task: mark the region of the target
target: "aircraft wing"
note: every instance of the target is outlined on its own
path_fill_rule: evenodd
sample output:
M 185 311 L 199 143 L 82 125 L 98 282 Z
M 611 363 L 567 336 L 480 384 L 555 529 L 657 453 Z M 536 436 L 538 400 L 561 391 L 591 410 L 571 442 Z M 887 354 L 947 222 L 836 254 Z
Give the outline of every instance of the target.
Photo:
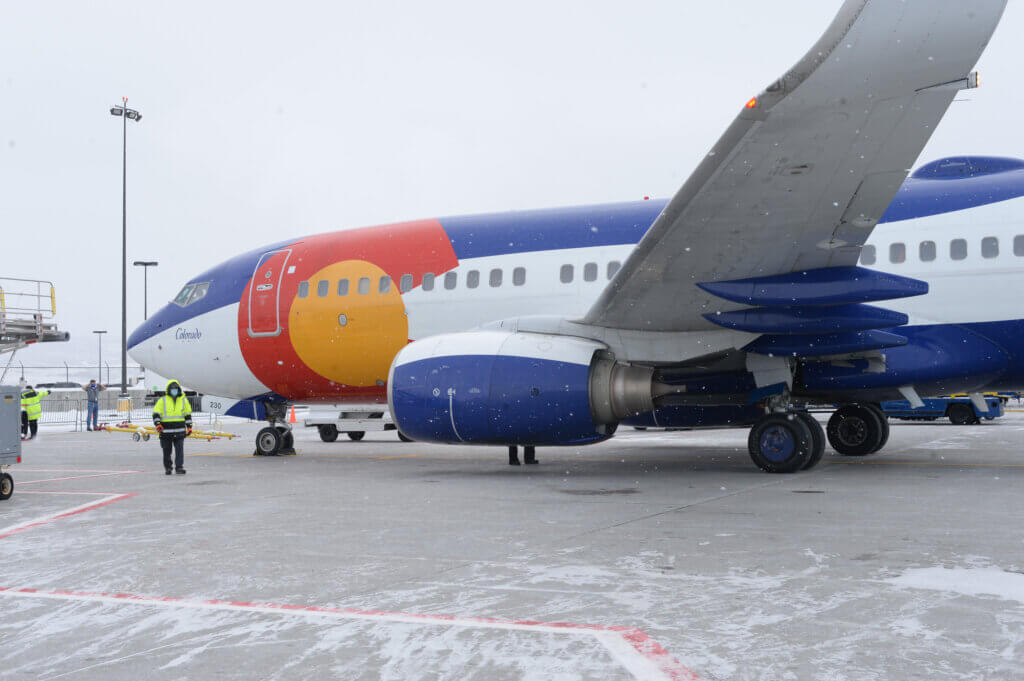
M 991 37 L 1007 0 L 846 0 L 824 35 L 789 72 L 750 101 L 666 207 L 582 321 L 599 326 L 658 331 L 691 331 L 716 328 L 704 315 L 744 308 L 703 291 L 697 284 L 768 276 L 812 269 L 854 265 L 865 240 L 894 197 L 916 159 L 959 90 L 977 85 L 971 70 Z

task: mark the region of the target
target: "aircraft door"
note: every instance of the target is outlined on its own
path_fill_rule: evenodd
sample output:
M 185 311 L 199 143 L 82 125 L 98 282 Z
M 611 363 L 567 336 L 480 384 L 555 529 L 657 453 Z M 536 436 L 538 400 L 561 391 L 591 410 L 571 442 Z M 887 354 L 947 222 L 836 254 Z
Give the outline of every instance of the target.
M 260 257 L 252 277 L 249 292 L 249 321 L 248 332 L 251 337 L 270 336 L 279 336 L 282 330 L 280 315 L 280 290 L 288 260 L 291 254 L 291 250 L 277 250 L 265 253 Z

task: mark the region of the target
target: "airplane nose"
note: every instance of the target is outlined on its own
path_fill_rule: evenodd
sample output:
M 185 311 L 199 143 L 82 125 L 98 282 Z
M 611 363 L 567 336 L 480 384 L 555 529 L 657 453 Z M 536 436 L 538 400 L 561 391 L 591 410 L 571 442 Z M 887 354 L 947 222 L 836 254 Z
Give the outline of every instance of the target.
M 153 338 L 160 330 L 152 320 L 147 320 L 137 327 L 129 336 L 127 345 L 128 353 L 133 360 L 143 366 L 151 365 L 152 361 L 152 346 L 155 342 Z

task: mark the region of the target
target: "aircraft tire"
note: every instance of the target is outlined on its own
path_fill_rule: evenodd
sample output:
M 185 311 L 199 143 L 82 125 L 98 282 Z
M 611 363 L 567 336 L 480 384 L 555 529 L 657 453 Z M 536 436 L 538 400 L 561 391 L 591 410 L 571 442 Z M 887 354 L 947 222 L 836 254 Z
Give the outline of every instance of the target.
M 797 412 L 797 416 L 802 419 L 809 429 L 812 439 L 812 444 L 811 451 L 805 464 L 803 465 L 802 470 L 808 470 L 814 468 L 821 460 L 824 454 L 826 442 L 826 437 L 824 429 L 814 416 L 807 412 Z
M 410 438 L 404 435 L 401 431 L 396 429 L 399 439 L 403 442 L 411 442 L 414 441 Z
M 748 439 L 748 450 L 752 460 L 761 470 L 771 473 L 792 473 L 800 470 L 807 462 L 812 452 L 813 440 L 809 427 L 802 418 L 791 414 L 773 414 L 763 418 L 752 427 Z
M 8 473 L 0 473 L 0 500 L 7 500 L 13 495 L 14 485 L 13 477 Z
M 830 418 L 826 430 L 829 443 L 837 452 L 845 456 L 865 456 L 877 450 L 882 442 L 883 431 L 881 422 L 874 410 L 859 404 L 849 404 L 841 407 Z
M 881 441 L 871 453 L 874 454 L 884 448 L 888 441 L 890 433 L 890 427 L 888 421 L 888 417 L 879 405 L 872 403 L 867 403 L 862 405 L 873 410 L 878 417 L 881 427 Z
M 365 435 L 365 431 L 352 431 L 347 433 L 350 440 L 355 441 L 359 441 L 363 439 Z
M 318 430 L 321 440 L 327 443 L 334 442 L 338 439 L 339 433 L 336 425 L 332 424 L 322 424 L 318 426 Z
M 254 455 L 258 456 L 277 456 L 281 450 L 284 438 L 282 433 L 275 427 L 269 426 L 262 429 L 257 433 L 255 441 L 256 447 Z

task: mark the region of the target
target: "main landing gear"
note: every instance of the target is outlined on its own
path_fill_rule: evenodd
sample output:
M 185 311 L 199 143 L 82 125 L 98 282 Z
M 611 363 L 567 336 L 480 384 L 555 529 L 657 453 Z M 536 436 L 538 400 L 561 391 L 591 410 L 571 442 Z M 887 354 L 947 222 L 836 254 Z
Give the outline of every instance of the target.
M 269 403 L 266 408 L 269 426 L 262 429 L 256 434 L 254 456 L 278 456 L 295 455 L 294 438 L 291 428 L 287 424 L 287 419 L 286 415 L 287 405 L 282 403 Z
M 865 456 L 879 451 L 887 442 L 889 435 L 888 418 L 878 405 L 868 403 L 855 403 L 841 406 L 831 417 L 827 426 L 828 443 L 839 453 L 847 456 Z
M 819 463 L 824 453 L 825 435 L 821 426 L 808 412 L 787 412 L 770 414 L 764 417 L 753 426 L 748 437 L 748 451 L 755 464 L 764 471 L 772 473 L 790 473 L 811 468 Z
M 803 411 L 777 412 L 764 417 L 754 425 L 748 438 L 748 449 L 753 462 L 764 471 L 774 473 L 789 473 L 812 468 L 820 462 L 824 453 L 826 440 L 837 453 L 847 456 L 863 456 L 875 453 L 884 447 L 889 437 L 888 419 L 879 406 L 871 403 L 844 404 L 834 412 L 825 429 L 810 413 Z

